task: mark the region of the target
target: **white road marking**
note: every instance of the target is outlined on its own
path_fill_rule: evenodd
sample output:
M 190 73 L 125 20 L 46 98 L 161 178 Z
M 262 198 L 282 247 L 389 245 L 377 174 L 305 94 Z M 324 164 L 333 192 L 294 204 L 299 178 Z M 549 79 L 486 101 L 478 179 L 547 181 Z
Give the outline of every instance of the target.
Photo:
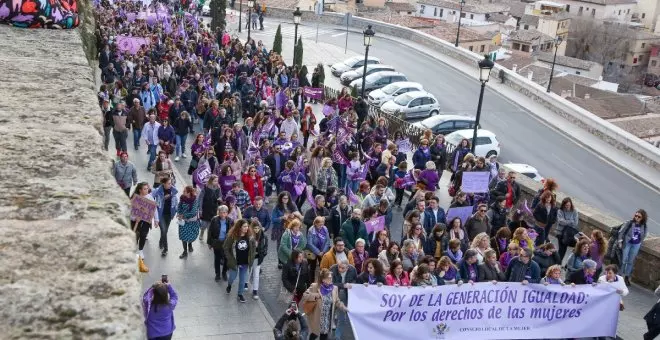
M 569 164 L 559 157 L 553 153 L 552 152 L 552 156 L 560 162 L 581 176 L 583 175 L 583 173 L 574 167 Z
M 346 34 L 346 32 L 341 32 L 343 33 L 340 33 L 336 34 L 330 36 L 332 37 L 337 37 L 342 36 Z

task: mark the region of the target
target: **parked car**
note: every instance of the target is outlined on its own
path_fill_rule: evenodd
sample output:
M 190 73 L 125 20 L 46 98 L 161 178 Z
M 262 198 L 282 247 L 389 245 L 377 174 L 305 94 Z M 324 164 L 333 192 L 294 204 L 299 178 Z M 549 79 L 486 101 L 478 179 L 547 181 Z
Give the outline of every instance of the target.
M 402 119 L 416 118 L 421 117 L 429 117 L 439 114 L 440 108 L 438 101 L 432 94 L 424 91 L 416 91 L 399 95 L 396 98 L 385 103 L 381 106 L 381 110 L 386 113 L 396 115 Z
M 400 72 L 390 71 L 380 71 L 366 76 L 365 81 L 365 93 L 378 89 L 395 82 L 406 81 L 408 80 L 406 76 Z M 358 79 L 351 82 L 350 85 L 352 87 L 356 87 L 360 94 L 362 90 L 362 79 Z
M 202 16 L 210 16 L 210 6 L 209 4 L 205 4 L 202 8 Z
M 487 158 L 493 155 L 500 155 L 500 144 L 495 134 L 487 130 L 482 129 L 478 129 L 477 136 L 477 140 L 475 152 L 475 156 L 480 157 L 485 157 Z M 458 130 L 446 136 L 445 137 L 447 144 L 447 151 L 452 152 L 459 143 L 465 138 L 472 142 L 473 133 L 473 129 L 467 129 L 463 130 Z
M 331 67 L 331 72 L 333 75 L 338 77 L 345 72 L 361 67 L 363 67 L 364 63 L 364 58 L 360 56 L 355 56 L 338 63 L 333 64 Z M 380 60 L 378 58 L 369 56 L 367 60 L 367 65 L 374 64 L 380 64 Z
M 423 129 L 430 129 L 434 135 L 442 134 L 447 135 L 457 130 L 468 129 L 474 129 L 475 118 L 473 117 L 457 115 L 436 115 L 423 120 L 423 121 L 414 123 L 413 125 Z
M 364 67 L 363 67 L 345 72 L 340 76 L 340 81 L 343 85 L 348 86 L 354 80 L 363 78 Z M 367 65 L 366 70 L 366 76 L 380 71 L 393 71 L 395 70 L 393 66 L 386 65 L 380 64 L 373 64 L 371 65 Z
M 537 182 L 541 182 L 544 178 L 538 173 L 537 169 L 527 164 L 517 163 L 508 163 L 503 165 L 511 170 L 526 176 L 532 179 Z
M 375 106 L 379 107 L 386 102 L 393 99 L 398 96 L 405 93 L 416 91 L 423 91 L 424 89 L 422 85 L 418 83 L 414 82 L 394 82 L 380 89 L 377 89 L 369 93 L 368 98 L 368 103 Z

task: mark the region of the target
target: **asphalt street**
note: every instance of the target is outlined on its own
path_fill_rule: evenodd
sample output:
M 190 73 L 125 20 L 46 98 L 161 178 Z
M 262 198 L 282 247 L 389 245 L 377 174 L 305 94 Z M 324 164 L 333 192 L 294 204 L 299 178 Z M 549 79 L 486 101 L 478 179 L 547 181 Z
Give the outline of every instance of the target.
M 501 145 L 500 162 L 524 163 L 534 166 L 543 177 L 556 179 L 560 185 L 560 190 L 607 213 L 622 219 L 629 219 L 635 210 L 642 208 L 650 213 L 649 231 L 660 236 L 660 219 L 653 216 L 653 212 L 660 203 L 660 193 L 634 179 L 622 170 L 572 141 L 569 137 L 540 121 L 528 110 L 487 88 L 485 94 L 480 126 L 495 133 Z M 412 48 L 388 39 L 380 39 L 376 38 L 370 49 L 370 55 L 380 58 L 382 63 L 393 66 L 413 81 L 419 82 L 430 92 L 436 96 L 445 114 L 476 115 L 480 84 L 452 67 Z M 318 42 L 328 43 L 344 48 L 346 43 L 349 50 L 360 54 L 364 53 L 362 34 L 347 31 L 339 26 L 319 25 Z M 264 31 L 252 31 L 253 37 L 257 40 L 262 39 L 267 46 L 271 44 L 279 19 L 266 20 Z M 298 30 L 304 39 L 316 40 L 317 25 L 311 23 L 302 23 Z M 293 24 L 282 22 L 283 38 L 293 39 Z M 328 73 L 325 77 L 334 77 Z M 611 152 L 620 152 L 613 148 Z

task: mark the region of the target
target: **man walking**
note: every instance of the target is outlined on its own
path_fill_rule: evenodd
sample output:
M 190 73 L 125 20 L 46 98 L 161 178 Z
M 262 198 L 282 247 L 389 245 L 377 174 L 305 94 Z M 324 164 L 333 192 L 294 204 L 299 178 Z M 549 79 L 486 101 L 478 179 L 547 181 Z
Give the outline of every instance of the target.
M 113 113 L 113 135 L 115 142 L 116 153 L 118 157 L 123 152 L 127 152 L 127 137 L 128 133 L 127 124 L 127 115 L 124 109 L 124 102 L 120 102 L 116 107 Z
M 156 157 L 156 152 L 158 145 L 159 140 L 158 137 L 158 131 L 160 127 L 160 123 L 156 122 L 156 117 L 153 113 L 149 115 L 149 123 L 145 124 L 142 131 L 142 135 L 146 142 L 148 147 L 149 159 L 147 167 L 147 171 L 151 171 L 152 164 Z

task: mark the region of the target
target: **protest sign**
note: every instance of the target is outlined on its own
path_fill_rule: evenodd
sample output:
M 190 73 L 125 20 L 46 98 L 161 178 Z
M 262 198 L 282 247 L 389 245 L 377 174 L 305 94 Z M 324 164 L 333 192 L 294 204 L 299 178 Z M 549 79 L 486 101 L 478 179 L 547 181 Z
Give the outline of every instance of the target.
M 212 173 L 208 161 L 204 161 L 204 162 L 200 164 L 199 163 L 197 168 L 193 171 L 192 177 L 193 177 L 195 183 L 197 183 L 198 187 L 203 188 L 206 184 L 208 180 Z
M 157 204 L 154 200 L 139 195 L 135 195 L 131 200 L 131 211 L 130 216 L 131 220 L 138 222 L 139 221 L 144 221 L 150 224 L 154 216 Z
M 149 40 L 145 38 L 141 37 L 136 37 L 116 36 L 116 44 L 119 51 L 124 52 L 128 52 L 134 55 L 138 52 L 142 45 L 149 45 Z
M 448 224 L 456 217 L 460 218 L 463 226 L 465 224 L 468 218 L 472 215 L 473 211 L 473 206 L 469 206 L 465 207 L 457 207 L 451 208 L 447 211 L 446 220 Z M 451 225 L 446 228 L 451 229 Z
M 306 96 L 313 99 L 320 100 L 323 98 L 323 88 L 304 87 L 303 93 Z
M 406 139 L 399 140 L 395 143 L 397 146 L 398 152 L 405 153 L 411 152 L 412 150 L 412 144 L 408 138 L 404 138 Z
M 385 216 L 380 216 L 373 219 L 364 222 L 368 233 L 376 232 L 385 229 Z
M 360 168 L 353 176 L 353 180 L 360 181 L 361 181 L 365 180 L 368 173 L 369 168 L 368 167 L 366 164 L 362 164 Z
M 306 192 L 307 200 L 311 207 L 315 209 L 317 208 L 315 200 L 312 194 L 312 188 L 311 186 L 306 188 Z
M 479 172 L 464 172 L 462 175 L 462 183 L 461 190 L 466 193 L 484 193 L 489 191 L 488 188 L 490 173 L 486 171 L 481 171 Z
M 405 290 L 391 286 L 371 286 L 353 285 L 348 291 L 349 315 L 356 339 L 382 339 L 385 333 L 388 339 L 410 339 L 412 329 L 417 339 L 475 340 L 496 339 L 520 339 L 612 337 L 616 336 L 620 297 L 611 285 L 585 285 L 571 286 L 510 283 L 501 282 L 496 285 L 488 283 L 465 284 L 461 286 L 449 285 L 433 287 L 413 287 Z
M 342 151 L 340 147 L 336 147 L 332 154 L 332 158 L 333 162 L 341 164 L 349 164 L 349 161 Z
M 356 205 L 360 204 L 360 198 L 354 193 L 350 187 L 347 187 L 347 193 L 349 201 L 354 205 Z

